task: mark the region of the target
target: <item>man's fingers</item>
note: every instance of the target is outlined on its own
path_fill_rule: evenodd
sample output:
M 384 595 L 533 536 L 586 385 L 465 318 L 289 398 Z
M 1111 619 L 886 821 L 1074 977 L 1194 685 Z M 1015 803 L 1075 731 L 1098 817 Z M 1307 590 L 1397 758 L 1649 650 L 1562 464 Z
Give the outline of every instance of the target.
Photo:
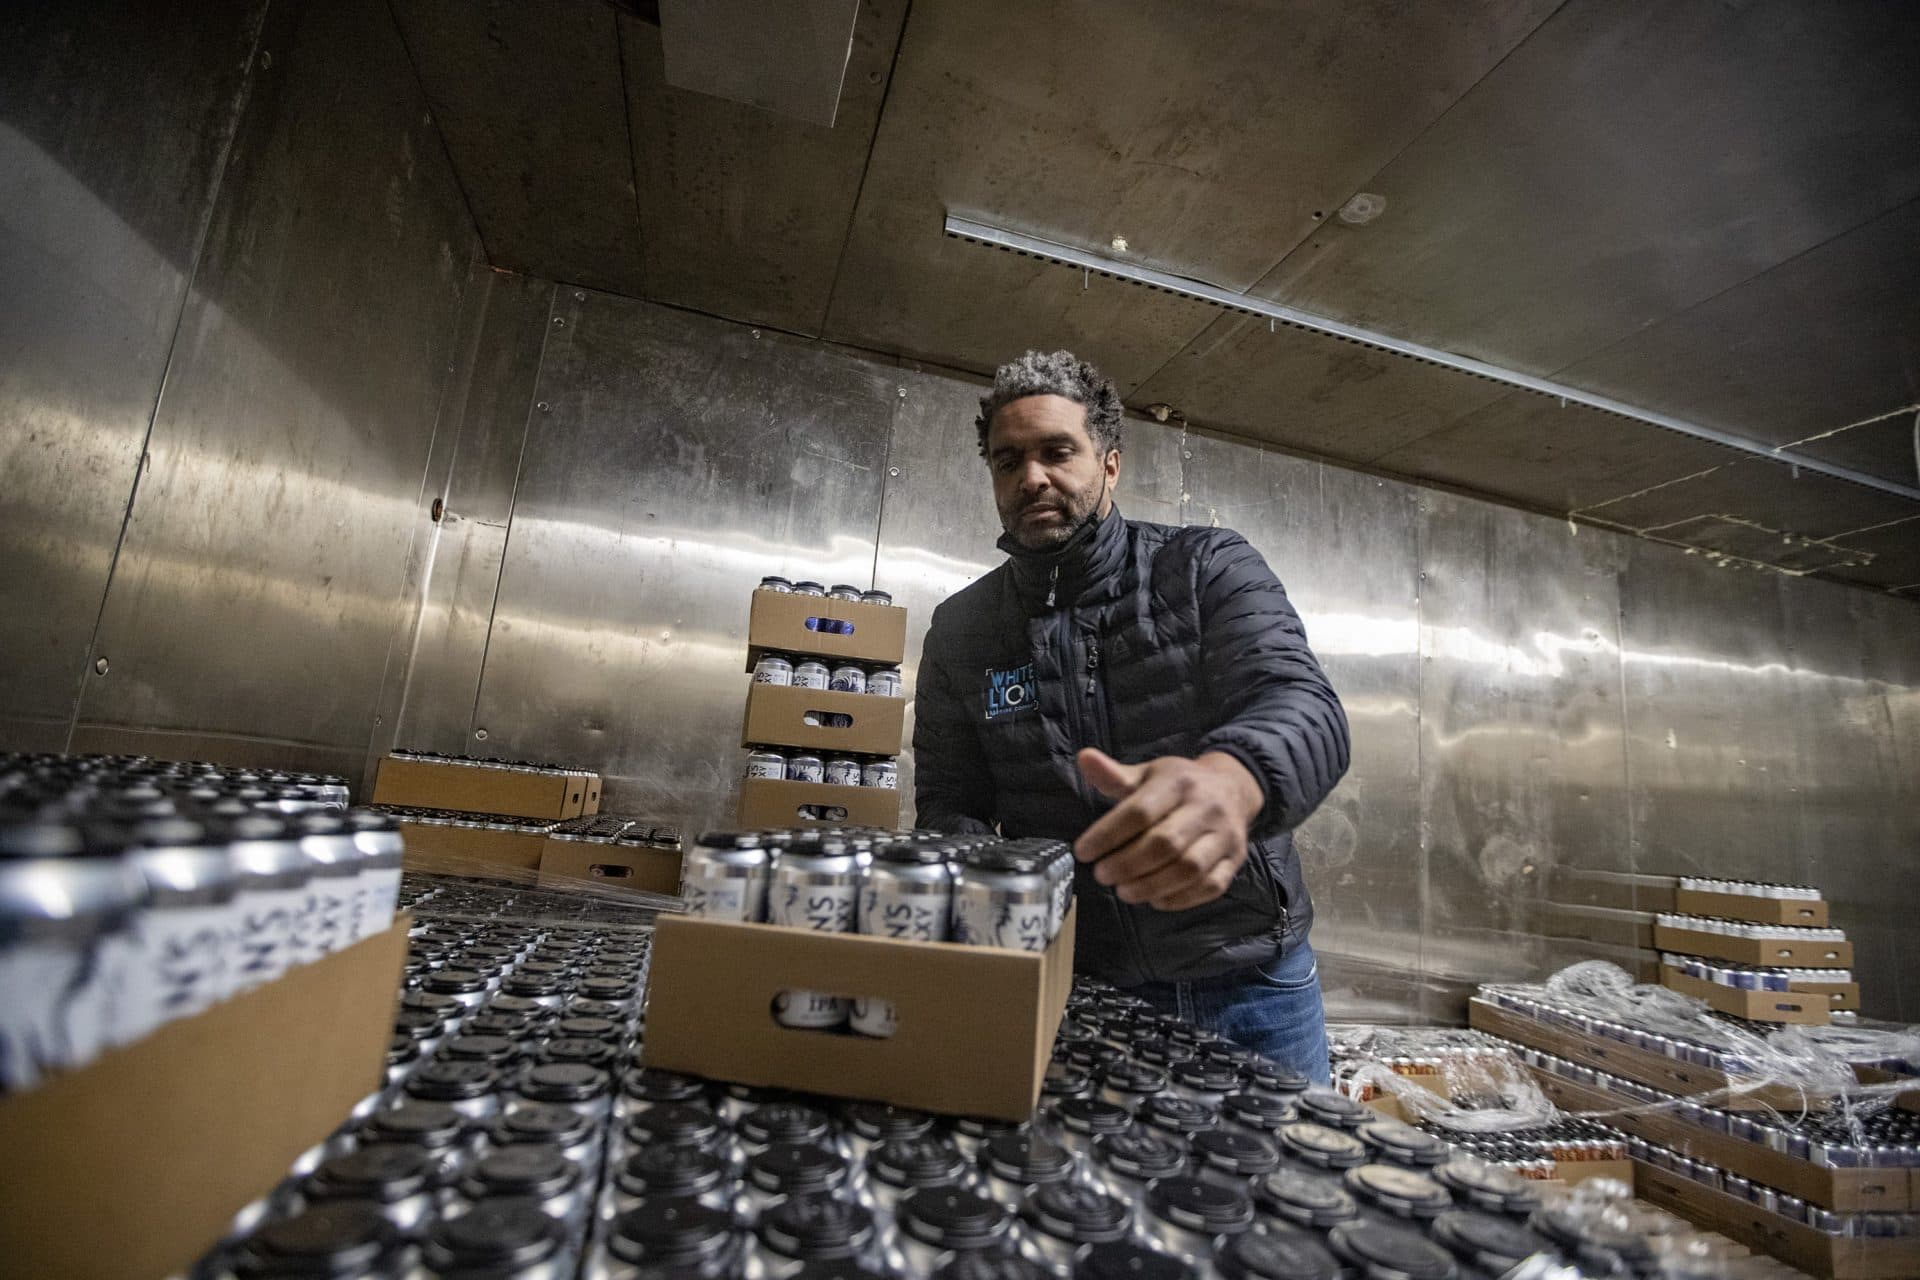
M 1226 854 L 1227 842 L 1223 835 L 1215 831 L 1203 831 L 1174 845 L 1172 855 L 1142 874 L 1129 876 L 1116 883 L 1116 893 L 1124 903 L 1151 903 L 1185 890 L 1208 872 Z
M 1210 871 L 1194 884 L 1165 898 L 1153 900 L 1150 905 L 1164 911 L 1179 911 L 1202 905 L 1223 895 L 1237 873 L 1239 864 L 1231 857 L 1223 857 Z
M 1179 807 L 1184 793 L 1184 786 L 1173 777 L 1163 775 L 1146 781 L 1085 831 L 1074 844 L 1075 857 L 1084 862 L 1095 862 L 1124 849 L 1128 844 L 1160 822 Z
M 1096 791 L 1110 800 L 1121 800 L 1138 787 L 1146 772 L 1144 766 L 1122 764 L 1098 749 L 1089 747 L 1077 752 L 1077 764 L 1083 776 Z

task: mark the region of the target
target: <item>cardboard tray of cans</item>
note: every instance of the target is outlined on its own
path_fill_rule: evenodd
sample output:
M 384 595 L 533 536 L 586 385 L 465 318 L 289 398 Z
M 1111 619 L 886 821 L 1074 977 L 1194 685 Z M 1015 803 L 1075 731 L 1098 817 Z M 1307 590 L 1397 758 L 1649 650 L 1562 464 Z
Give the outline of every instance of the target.
M 1651 1203 L 1827 1280 L 1909 1280 L 1920 1275 L 1920 1237 L 1868 1238 L 1832 1235 L 1816 1227 L 1770 1212 L 1747 1201 L 1675 1173 L 1641 1161 L 1636 1182 L 1639 1194 Z
M 752 594 L 745 670 L 751 672 L 764 653 L 801 654 L 876 664 L 899 664 L 905 652 L 906 609 L 894 606 L 756 589 Z M 839 629 L 822 628 L 822 621 L 843 624 Z
M 277 979 L 212 1006 L 26 1093 L 0 1100 L 0 1260 L 5 1274 L 66 1280 L 158 1280 L 184 1270 L 248 1203 L 274 1185 L 291 1162 L 334 1130 L 362 1099 L 379 1089 L 409 925 L 404 915 L 388 930 L 290 970 Z
M 744 713 L 741 746 L 771 745 L 857 755 L 892 756 L 898 754 L 903 737 L 905 698 L 757 683 L 750 686 Z
M 1751 1020 L 1785 1024 L 1826 1025 L 1831 1022 L 1829 1001 L 1824 997 L 1797 993 L 1740 989 L 1690 976 L 1669 965 L 1662 965 L 1660 981 L 1667 988 L 1702 1000 L 1715 1010 Z
M 1854 960 L 1852 943 L 1846 941 L 1782 938 L 1772 939 L 1744 938 L 1655 922 L 1654 945 L 1659 951 L 1695 955 L 1753 965 L 1813 968 L 1851 968 Z
M 1822 898 L 1795 898 L 1787 899 L 1752 894 L 1713 892 L 1682 887 L 1675 892 L 1672 910 L 1681 914 L 1749 922 L 1812 927 L 1825 927 L 1830 923 L 1829 904 Z
M 900 794 L 895 788 L 854 786 L 749 777 L 743 781 L 736 819 L 741 826 L 760 828 L 866 826 L 891 829 L 899 825 Z
M 1548 1025 L 1475 996 L 1469 1003 L 1469 1026 L 1677 1096 L 1722 1092 L 1739 1081 L 1718 1068 L 1699 1065 L 1639 1048 L 1634 1045 L 1556 1025 Z M 1743 1092 L 1724 1104 L 1734 1110 L 1824 1108 L 1831 1101 L 1782 1086 L 1770 1085 Z
M 377 770 L 372 803 L 377 804 L 534 818 L 560 819 L 599 812 L 601 781 L 596 773 L 557 766 L 467 759 L 396 752 L 383 757 Z
M 554 820 L 441 810 L 407 810 L 396 806 L 392 814 L 399 822 L 406 844 L 405 864 L 409 870 L 474 875 L 490 867 L 527 872 L 538 872 Z
M 1828 983 L 1795 979 L 1790 982 L 1790 991 L 1824 999 L 1830 1011 L 1858 1011 L 1860 1007 L 1860 988 L 1857 982 Z
M 680 889 L 682 858 L 677 830 L 644 819 L 602 814 L 557 822 L 546 835 L 538 867 L 538 883 L 544 887 L 563 889 L 589 884 L 596 888 L 677 896 Z

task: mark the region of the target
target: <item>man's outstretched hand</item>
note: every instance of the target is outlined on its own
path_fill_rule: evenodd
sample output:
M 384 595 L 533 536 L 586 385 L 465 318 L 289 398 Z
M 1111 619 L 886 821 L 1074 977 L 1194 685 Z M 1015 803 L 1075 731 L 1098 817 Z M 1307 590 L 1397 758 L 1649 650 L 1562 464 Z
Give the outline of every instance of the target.
M 1078 861 L 1093 864 L 1092 874 L 1101 884 L 1113 886 L 1122 902 L 1148 904 L 1160 910 L 1184 910 L 1220 897 L 1248 855 L 1247 830 L 1265 802 L 1262 790 L 1254 776 L 1233 756 L 1215 751 L 1193 759 L 1168 755 L 1140 765 L 1123 764 L 1094 748 L 1079 751 L 1076 762 L 1091 787 L 1118 804 L 1083 833 L 1073 848 Z

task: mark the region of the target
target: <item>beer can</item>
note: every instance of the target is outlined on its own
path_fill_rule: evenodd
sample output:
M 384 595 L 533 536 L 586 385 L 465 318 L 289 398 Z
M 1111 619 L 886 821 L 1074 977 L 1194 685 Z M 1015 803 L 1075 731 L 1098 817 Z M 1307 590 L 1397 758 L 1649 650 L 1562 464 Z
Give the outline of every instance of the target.
M 743 923 L 757 923 L 765 917 L 770 856 L 754 833 L 711 832 L 704 835 L 685 853 L 681 885 L 689 914 Z
M 759 778 L 773 780 L 784 780 L 787 776 L 787 757 L 778 751 L 763 747 L 753 749 L 748 756 L 744 776 L 748 779 Z
M 859 694 L 866 693 L 866 674 L 859 666 L 847 664 L 833 668 L 830 675 L 829 687 L 832 691 Z
M 421 1247 L 421 1260 L 428 1274 L 443 1276 L 491 1272 L 515 1280 L 572 1280 L 578 1268 L 571 1246 L 575 1226 L 547 1211 L 538 1199 L 501 1196 L 473 1204 L 466 1212 L 442 1217 L 427 1233 Z M 510 1260 L 511 1270 L 501 1269 L 502 1260 Z M 526 1163 L 527 1157 L 514 1157 L 516 1162 Z
M 224 999 L 231 992 L 237 882 L 226 848 L 197 823 L 180 817 L 150 819 L 133 827 L 126 859 L 145 881 L 149 898 L 136 919 L 144 961 L 131 969 L 127 1005 L 151 1026 L 193 1015 Z
M 786 687 L 793 684 L 794 664 L 781 655 L 769 653 L 762 656 L 756 664 L 753 674 L 753 683 L 759 685 L 768 685 Z
M 826 761 L 824 769 L 824 780 L 829 785 L 852 786 L 860 786 L 862 770 L 859 761 L 845 757 L 833 757 Z
M 423 1225 L 437 1209 L 448 1168 L 426 1147 L 400 1143 L 373 1143 L 325 1159 L 301 1185 L 297 1196 L 299 1209 L 327 1203 L 356 1202 L 368 1204 L 402 1232 L 413 1232 Z
M 809 580 L 797 580 L 792 585 L 792 593 L 798 595 L 824 598 L 827 594 L 826 588 L 818 582 Z
M 308 889 L 313 866 L 284 821 L 258 813 L 232 819 L 224 830 L 237 879 L 239 921 L 235 991 L 248 990 L 282 976 L 290 967 L 305 962 L 311 912 Z
M 768 898 L 768 917 L 772 924 L 829 933 L 853 932 L 858 908 L 859 878 L 857 861 L 845 841 L 831 836 L 794 839 L 772 869 Z M 846 998 L 794 989 L 776 996 L 775 1013 L 782 1026 L 831 1029 L 845 1023 L 848 1013 Z
M 368 937 L 383 932 L 391 926 L 398 904 L 404 854 L 404 841 L 397 822 L 391 815 L 367 809 L 349 809 L 345 817 L 361 854 L 361 878 L 366 914 L 359 926 L 358 937 Z
M 829 598 L 853 602 L 860 602 L 862 598 L 862 590 L 855 585 L 844 584 L 834 584 L 827 592 Z
M 1050 941 L 1053 894 L 1041 860 L 1031 855 L 992 846 L 964 855 L 954 890 L 952 940 L 963 945 L 986 946 L 1043 952 Z
M 791 676 L 792 687 L 825 690 L 829 688 L 830 674 L 828 669 L 823 663 L 813 660 L 806 660 L 793 665 Z
M 638 1275 L 655 1276 L 665 1274 L 725 1276 L 739 1273 L 743 1245 L 732 1211 L 685 1196 L 649 1196 L 626 1207 L 607 1227 L 604 1243 L 606 1257 L 590 1256 L 585 1274 L 591 1280 L 610 1280 Z
M 786 594 L 794 592 L 794 584 L 786 578 L 775 575 L 768 575 L 761 579 L 757 590 Z
M 338 1270 L 341 1259 L 349 1259 L 358 1274 L 384 1278 L 401 1276 L 409 1263 L 411 1251 L 408 1239 L 375 1207 L 364 1202 L 340 1201 L 313 1205 L 300 1213 L 264 1222 L 232 1248 L 228 1274 L 246 1278 L 280 1275 L 319 1274 Z
M 889 592 L 878 589 L 862 591 L 860 597 L 861 602 L 874 605 L 889 606 L 893 605 L 893 598 Z
M 861 786 L 888 789 L 898 789 L 898 776 L 896 764 L 891 760 L 882 759 L 867 762 L 862 768 L 860 782 Z
M 944 1262 L 962 1253 L 999 1254 L 1006 1250 L 1012 1235 L 1012 1218 L 1009 1210 L 956 1183 L 918 1188 L 901 1197 L 888 1260 L 897 1274 L 904 1276 L 929 1276 Z
M 353 835 L 342 816 L 332 812 L 306 814 L 293 821 L 303 851 L 313 863 L 308 887 L 309 913 L 308 957 L 315 959 L 352 943 L 356 921 L 366 912 L 361 897 L 361 855 Z
M 1188 1176 L 1175 1176 L 1157 1180 L 1148 1190 L 1140 1223 L 1142 1236 L 1157 1247 L 1206 1272 L 1211 1269 L 1214 1246 L 1220 1238 L 1251 1230 L 1257 1213 L 1250 1194 L 1242 1188 Z
M 902 689 L 901 673 L 894 667 L 879 667 L 867 674 L 865 692 L 870 695 L 900 698 Z
M 900 840 L 879 846 L 866 872 L 859 900 L 858 931 L 864 934 L 928 941 L 945 941 L 949 935 L 953 874 L 941 847 Z M 897 1013 L 891 1001 L 863 997 L 852 1000 L 850 1022 L 855 1031 L 877 1038 L 891 1037 L 897 1026 Z
M 786 760 L 786 778 L 790 781 L 806 782 L 819 784 L 824 781 L 824 764 L 819 756 L 808 753 L 796 753 Z

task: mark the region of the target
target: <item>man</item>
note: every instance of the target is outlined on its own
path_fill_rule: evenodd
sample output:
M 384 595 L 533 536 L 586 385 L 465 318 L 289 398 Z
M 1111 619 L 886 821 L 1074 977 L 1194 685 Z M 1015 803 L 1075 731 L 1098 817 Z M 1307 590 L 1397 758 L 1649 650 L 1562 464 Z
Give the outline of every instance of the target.
M 1071 839 L 1075 843 L 1079 967 L 1324 1082 L 1330 1070 L 1317 970 L 1307 938 L 1312 910 L 1289 834 L 1328 794 L 1349 764 L 1346 717 L 1279 582 L 1251 545 L 1229 530 L 1123 520 L 1112 499 L 1121 464 L 1122 403 L 1112 383 L 1069 352 L 1029 354 L 1000 368 L 976 422 L 1005 536 L 997 543 L 1010 559 L 936 608 L 919 667 L 914 738 L 918 824 L 929 829 Z

